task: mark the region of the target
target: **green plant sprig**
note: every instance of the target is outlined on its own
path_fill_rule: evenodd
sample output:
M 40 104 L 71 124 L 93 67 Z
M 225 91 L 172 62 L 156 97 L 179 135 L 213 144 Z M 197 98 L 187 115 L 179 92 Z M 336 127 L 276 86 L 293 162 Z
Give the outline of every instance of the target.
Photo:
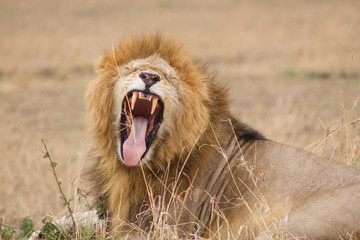
M 71 218 L 73 224 L 74 230 L 77 229 L 76 226 L 76 222 L 73 215 L 73 212 L 70 206 L 71 199 L 67 199 L 67 198 L 62 189 L 61 184 L 62 184 L 60 180 L 59 182 L 55 169 L 55 168 L 57 165 L 57 163 L 53 161 L 52 160 L 50 154 L 46 145 L 43 139 L 41 139 L 41 140 L 46 152 L 45 153 L 43 157 L 43 158 L 47 158 L 50 162 L 50 165 L 57 184 L 61 195 L 60 197 L 63 201 L 63 205 L 66 205 Z

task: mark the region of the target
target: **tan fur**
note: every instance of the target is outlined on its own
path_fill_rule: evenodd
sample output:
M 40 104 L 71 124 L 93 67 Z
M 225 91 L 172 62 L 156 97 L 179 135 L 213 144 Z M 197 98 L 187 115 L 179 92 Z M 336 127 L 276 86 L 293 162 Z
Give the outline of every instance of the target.
M 96 193 L 104 199 L 112 217 L 112 225 L 115 230 L 126 231 L 130 229 L 126 224 L 134 223 L 149 231 L 149 221 L 159 221 L 153 209 L 166 209 L 170 215 L 166 224 L 180 224 L 185 236 L 193 232 L 209 237 L 223 236 L 231 239 L 239 237 L 244 238 L 264 237 L 274 232 L 284 230 L 286 236 L 307 236 L 325 238 L 335 238 L 346 232 L 356 231 L 360 229 L 360 172 L 333 161 L 325 160 L 300 150 L 266 140 L 260 134 L 238 121 L 229 114 L 227 92 L 213 80 L 202 66 L 185 53 L 178 44 L 159 35 L 136 37 L 120 43 L 116 48 L 108 50 L 99 61 L 97 67 L 97 78 L 89 85 L 86 96 L 88 115 L 88 128 L 94 140 L 93 165 L 88 172 Z M 161 75 L 161 80 L 155 84 L 161 93 L 164 104 L 164 120 L 148 153 L 138 166 L 128 167 L 121 161 L 117 151 L 119 140 L 119 109 L 128 87 L 141 71 L 153 71 Z M 139 220 L 141 213 L 143 218 Z

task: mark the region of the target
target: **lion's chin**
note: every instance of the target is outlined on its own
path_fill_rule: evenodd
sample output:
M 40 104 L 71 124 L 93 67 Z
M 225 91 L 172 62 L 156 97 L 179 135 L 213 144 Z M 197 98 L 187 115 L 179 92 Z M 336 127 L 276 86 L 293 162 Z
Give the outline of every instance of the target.
M 130 91 L 125 97 L 122 102 L 122 109 L 120 121 L 120 145 L 121 157 L 126 165 L 131 166 L 137 166 L 144 157 L 148 151 L 156 136 L 158 130 L 163 120 L 163 114 L 164 106 L 162 101 L 158 96 L 140 91 Z

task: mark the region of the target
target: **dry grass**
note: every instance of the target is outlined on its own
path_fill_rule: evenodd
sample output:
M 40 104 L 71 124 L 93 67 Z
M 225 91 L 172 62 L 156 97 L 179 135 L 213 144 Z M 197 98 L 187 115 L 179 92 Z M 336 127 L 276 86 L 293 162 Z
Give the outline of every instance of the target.
M 84 109 L 83 96 L 87 83 L 94 78 L 93 63 L 105 48 L 123 38 L 137 33 L 161 30 L 180 40 L 193 55 L 206 61 L 218 72 L 218 79 L 229 86 L 233 102 L 231 111 L 241 119 L 262 132 L 271 139 L 335 157 L 341 161 L 358 166 L 360 161 L 359 125 L 356 121 L 360 116 L 359 102 L 360 58 L 359 53 L 360 25 L 360 2 L 355 0 L 326 0 L 312 1 L 308 0 L 242 1 L 150 1 L 105 1 L 101 4 L 95 1 L 77 1 L 72 2 L 36 0 L 35 1 L 0 1 L 0 83 L 0 173 L 0 217 L 10 224 L 18 225 L 21 218 L 31 216 L 39 226 L 43 216 L 50 212 L 57 216 L 62 207 L 57 188 L 46 160 L 42 159 L 43 150 L 40 138 L 45 139 L 54 161 L 58 163 L 57 170 L 68 196 L 74 196 L 74 184 L 91 142 L 84 129 Z

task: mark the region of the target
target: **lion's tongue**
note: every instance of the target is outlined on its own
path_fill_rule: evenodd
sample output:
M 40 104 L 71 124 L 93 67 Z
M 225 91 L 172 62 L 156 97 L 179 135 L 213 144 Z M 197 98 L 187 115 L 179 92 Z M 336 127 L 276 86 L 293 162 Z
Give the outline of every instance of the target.
M 125 163 L 130 166 L 135 166 L 140 162 L 141 158 L 141 157 L 146 150 L 146 145 L 145 138 L 147 127 L 147 119 L 143 117 L 134 117 L 133 120 L 129 137 L 126 139 L 123 145 L 123 154 Z

